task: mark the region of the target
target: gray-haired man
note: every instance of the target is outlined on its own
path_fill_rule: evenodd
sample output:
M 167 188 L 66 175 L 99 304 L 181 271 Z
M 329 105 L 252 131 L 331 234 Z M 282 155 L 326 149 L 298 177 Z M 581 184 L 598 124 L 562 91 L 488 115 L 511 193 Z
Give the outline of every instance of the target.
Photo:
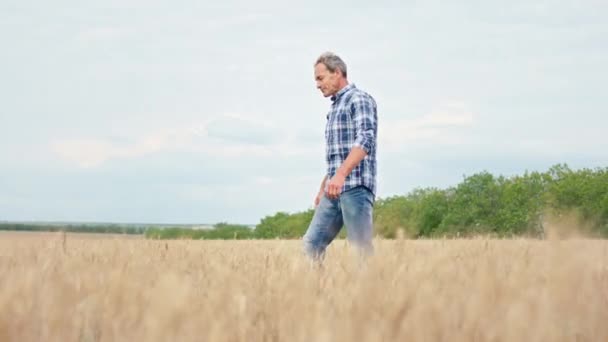
M 303 239 L 306 253 L 317 261 L 323 258 L 326 248 L 338 234 L 343 225 L 346 225 L 348 240 L 365 255 L 372 254 L 373 207 L 376 190 L 377 105 L 373 97 L 348 82 L 346 65 L 340 57 L 329 52 L 321 55 L 314 64 L 314 73 L 317 87 L 325 97 L 330 97 L 332 102 L 327 118 L 325 131 L 327 171 L 315 200 L 315 212 L 313 218 Z

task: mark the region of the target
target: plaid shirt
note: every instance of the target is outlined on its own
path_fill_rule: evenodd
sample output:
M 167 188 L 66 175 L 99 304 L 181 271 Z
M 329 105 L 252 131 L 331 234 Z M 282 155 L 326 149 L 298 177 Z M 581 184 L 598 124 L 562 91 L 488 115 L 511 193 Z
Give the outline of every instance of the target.
M 353 84 L 349 84 L 331 97 L 332 103 L 331 108 L 327 116 L 327 122 L 325 131 L 326 147 L 327 175 L 329 180 L 334 176 L 337 170 L 347 158 L 352 147 L 360 147 L 368 154 L 352 171 L 346 178 L 342 191 L 343 192 L 358 186 L 366 186 L 374 195 L 376 191 L 376 174 L 377 170 L 376 161 L 377 125 L 377 108 L 375 100 L 370 95 L 359 89 Z M 326 181 L 326 191 L 328 183 Z

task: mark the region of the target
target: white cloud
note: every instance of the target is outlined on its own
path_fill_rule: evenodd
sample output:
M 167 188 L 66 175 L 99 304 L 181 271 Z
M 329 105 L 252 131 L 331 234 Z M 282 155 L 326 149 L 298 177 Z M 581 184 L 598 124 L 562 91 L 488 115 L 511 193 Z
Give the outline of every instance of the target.
M 51 144 L 52 150 L 59 156 L 64 159 L 74 163 L 83 168 L 89 168 L 98 166 L 108 160 L 118 158 L 130 158 L 142 156 L 160 150 L 165 142 L 161 139 L 156 139 L 151 137 L 134 144 L 119 144 L 97 139 L 75 139 L 58 141 Z
M 210 29 L 216 30 L 225 29 L 231 27 L 239 26 L 252 25 L 270 17 L 270 14 L 258 13 L 254 13 L 250 12 L 236 15 L 226 16 L 220 18 L 216 17 L 205 21 L 205 26 Z
M 416 118 L 411 119 L 389 120 L 380 123 L 379 132 L 379 139 L 381 144 L 389 149 L 402 147 L 405 144 L 425 144 L 429 143 L 436 144 L 456 144 L 461 142 L 463 138 L 461 133 L 463 129 L 474 127 L 475 121 L 473 113 L 467 110 L 463 104 L 448 104 L 437 109 L 426 115 Z
M 210 137 L 225 142 L 231 143 L 235 142 L 240 143 L 246 143 L 256 145 L 268 145 L 274 143 L 281 138 L 282 132 L 272 122 L 263 119 L 259 119 L 259 116 L 252 118 L 239 114 L 230 113 L 208 122 L 205 126 L 206 134 Z
M 137 32 L 133 28 L 121 27 L 103 26 L 98 27 L 94 27 L 86 29 L 78 33 L 75 40 L 82 42 L 90 42 L 121 39 L 128 37 L 132 35 Z
M 188 142 L 194 133 L 191 129 L 170 129 L 161 132 L 144 136 L 132 143 L 116 142 L 109 140 L 90 138 L 82 138 L 52 141 L 50 145 L 52 151 L 60 157 L 83 168 L 89 168 L 96 167 L 109 160 L 116 159 L 128 159 L 140 157 L 164 150 L 187 146 Z
M 110 160 L 117 159 L 131 159 L 165 151 L 188 151 L 224 160 L 229 159 L 237 160 L 244 157 L 255 158 L 286 158 L 305 157 L 322 153 L 321 145 L 323 141 L 319 141 L 316 145 L 299 139 L 297 135 L 289 135 L 286 131 L 278 129 L 270 120 L 248 118 L 241 114 L 230 113 L 204 121 L 198 123 L 162 129 L 152 134 L 145 134 L 135 138 L 130 137 L 131 143 L 117 142 L 110 139 L 92 138 L 79 138 L 53 141 L 50 145 L 52 152 L 61 158 L 82 168 L 92 168 L 97 167 Z

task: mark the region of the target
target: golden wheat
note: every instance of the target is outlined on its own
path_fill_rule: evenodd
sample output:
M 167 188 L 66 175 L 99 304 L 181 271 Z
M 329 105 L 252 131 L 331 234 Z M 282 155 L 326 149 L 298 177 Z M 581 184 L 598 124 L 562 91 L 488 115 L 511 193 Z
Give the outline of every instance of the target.
M 302 255 L 299 241 L 159 241 L 114 237 L 91 237 L 75 234 L 1 233 L 0 241 L 0 341 L 608 341 L 608 242 L 582 239 L 559 241 L 473 239 L 469 240 L 397 241 L 375 240 L 376 254 L 364 264 L 359 264 L 345 241 L 335 241 L 330 248 L 323 268 L 315 268 Z

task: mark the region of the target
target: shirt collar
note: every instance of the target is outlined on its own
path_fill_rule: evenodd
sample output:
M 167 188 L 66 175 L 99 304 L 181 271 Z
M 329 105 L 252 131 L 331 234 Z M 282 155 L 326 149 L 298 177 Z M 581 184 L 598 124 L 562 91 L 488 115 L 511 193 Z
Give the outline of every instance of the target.
M 356 88 L 355 86 L 356 85 L 352 83 L 350 84 L 349 84 L 344 87 L 334 95 L 331 97 L 331 101 L 335 103 L 341 96 L 350 90 Z

